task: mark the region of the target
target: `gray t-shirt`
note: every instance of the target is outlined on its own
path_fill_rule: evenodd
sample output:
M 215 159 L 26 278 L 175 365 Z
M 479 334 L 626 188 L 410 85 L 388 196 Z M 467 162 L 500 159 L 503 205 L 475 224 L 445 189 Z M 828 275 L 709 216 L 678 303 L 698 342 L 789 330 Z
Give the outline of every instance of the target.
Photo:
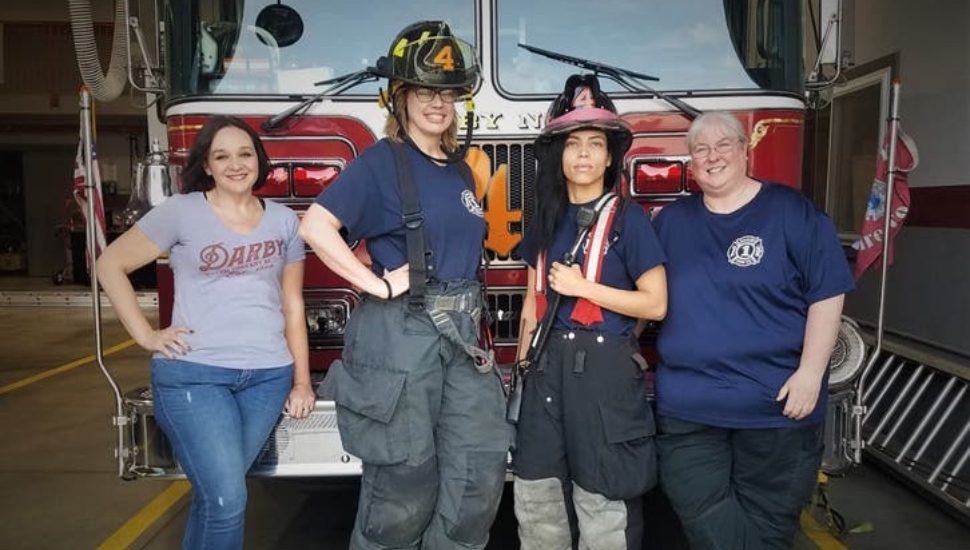
M 160 248 L 170 251 L 169 262 L 174 274 L 175 295 L 172 324 L 189 328 L 195 332 L 184 336 L 191 350 L 179 359 L 227 368 L 250 369 L 281 367 L 294 362 L 285 341 L 281 278 L 284 265 L 304 260 L 304 245 L 298 234 L 298 218 L 291 209 L 266 200 L 263 216 L 257 227 L 245 236 L 226 227 L 210 208 L 201 192 L 173 196 L 144 216 L 136 225 Z

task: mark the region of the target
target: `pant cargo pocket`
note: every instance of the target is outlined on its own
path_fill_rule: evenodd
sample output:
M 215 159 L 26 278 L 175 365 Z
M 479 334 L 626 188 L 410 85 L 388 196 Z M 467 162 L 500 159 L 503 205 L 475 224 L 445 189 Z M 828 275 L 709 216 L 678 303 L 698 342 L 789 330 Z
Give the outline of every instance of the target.
M 652 415 L 645 401 L 642 407 L 637 404 L 601 403 L 599 407 L 603 428 L 607 443 L 600 451 L 598 488 L 593 492 L 599 492 L 611 500 L 623 500 L 640 496 L 655 486 L 657 481 L 657 462 L 654 438 L 656 430 Z
M 405 387 L 406 377 L 405 373 L 358 363 L 351 365 L 338 360 L 331 365 L 329 377 L 333 377 L 338 427 L 344 449 L 367 463 L 378 465 L 388 465 L 400 463 L 408 459 L 409 451 L 409 439 L 406 407 L 400 402 Z

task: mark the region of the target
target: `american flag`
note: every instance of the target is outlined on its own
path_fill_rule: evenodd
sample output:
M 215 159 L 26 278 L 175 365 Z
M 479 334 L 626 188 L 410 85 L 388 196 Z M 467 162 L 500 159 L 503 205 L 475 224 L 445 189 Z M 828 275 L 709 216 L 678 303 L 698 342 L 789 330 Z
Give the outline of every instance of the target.
M 100 173 L 94 148 L 92 143 L 92 171 L 94 182 L 94 206 L 96 221 L 94 228 L 96 249 L 95 258 L 99 256 L 106 246 L 106 227 Z M 83 139 L 79 141 L 75 164 L 73 182 L 73 195 L 83 214 L 89 231 L 91 224 L 88 219 L 87 190 L 86 175 L 84 159 Z M 91 259 L 91 251 L 87 251 L 88 267 L 90 271 Z

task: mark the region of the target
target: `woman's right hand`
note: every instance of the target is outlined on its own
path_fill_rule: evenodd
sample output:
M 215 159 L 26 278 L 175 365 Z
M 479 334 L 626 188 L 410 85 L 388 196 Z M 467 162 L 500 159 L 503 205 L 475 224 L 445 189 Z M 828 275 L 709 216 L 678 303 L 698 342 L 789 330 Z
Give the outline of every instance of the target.
M 159 330 L 154 330 L 144 338 L 138 340 L 138 344 L 147 350 L 160 353 L 165 357 L 169 359 L 174 359 L 178 356 L 183 355 L 191 349 L 182 337 L 183 334 L 187 334 L 194 333 L 190 328 L 179 326 L 172 326 Z

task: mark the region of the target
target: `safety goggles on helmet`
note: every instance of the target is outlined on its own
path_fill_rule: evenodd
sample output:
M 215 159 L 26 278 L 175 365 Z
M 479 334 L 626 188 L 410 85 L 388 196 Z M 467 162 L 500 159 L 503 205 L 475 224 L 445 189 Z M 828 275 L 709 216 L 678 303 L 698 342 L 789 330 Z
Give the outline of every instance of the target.
M 455 37 L 447 24 L 441 21 L 424 21 L 410 25 L 401 31 L 391 44 L 387 55 L 378 59 L 374 71 L 378 75 L 393 81 L 399 81 L 407 85 L 430 88 L 460 88 L 473 89 L 478 85 L 480 78 L 480 69 L 474 48 L 466 42 Z

